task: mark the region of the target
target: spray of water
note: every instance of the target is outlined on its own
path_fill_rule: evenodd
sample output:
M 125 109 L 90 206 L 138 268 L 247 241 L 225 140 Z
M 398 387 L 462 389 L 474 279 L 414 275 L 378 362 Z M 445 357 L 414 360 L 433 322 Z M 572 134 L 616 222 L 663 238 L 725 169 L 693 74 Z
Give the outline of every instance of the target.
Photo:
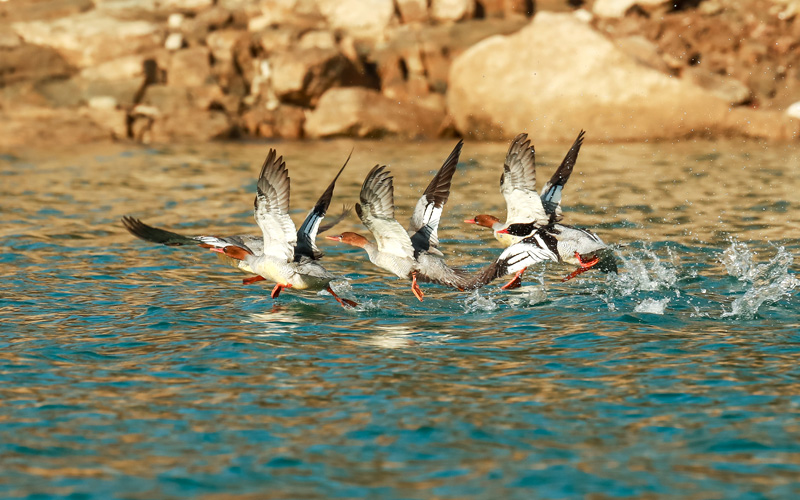
M 725 266 L 729 275 L 748 284 L 744 295 L 735 299 L 731 305 L 731 310 L 722 312 L 722 318 L 730 317 L 741 319 L 751 319 L 755 316 L 762 305 L 777 302 L 783 298 L 790 295 L 792 291 L 800 285 L 800 281 L 788 272 L 794 258 L 783 247 L 779 247 L 775 256 L 766 264 L 754 264 L 754 253 L 744 243 L 732 242 L 730 247 L 723 253 L 720 259 Z

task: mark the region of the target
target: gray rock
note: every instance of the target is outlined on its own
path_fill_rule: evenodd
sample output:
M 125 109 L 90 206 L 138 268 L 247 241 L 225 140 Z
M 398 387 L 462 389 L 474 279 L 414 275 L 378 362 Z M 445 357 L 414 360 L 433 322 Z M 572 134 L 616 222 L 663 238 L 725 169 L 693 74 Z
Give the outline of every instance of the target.
M 681 78 L 705 89 L 732 105 L 736 105 L 741 104 L 751 99 L 752 94 L 748 86 L 736 79 L 731 77 L 714 73 L 698 66 L 691 66 L 684 69 L 681 74 Z

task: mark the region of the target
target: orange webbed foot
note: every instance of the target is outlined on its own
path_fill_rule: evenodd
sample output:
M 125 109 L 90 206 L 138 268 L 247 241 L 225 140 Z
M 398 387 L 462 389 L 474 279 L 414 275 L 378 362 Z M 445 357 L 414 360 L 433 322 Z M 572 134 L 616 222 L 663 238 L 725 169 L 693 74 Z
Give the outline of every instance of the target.
M 327 292 L 330 293 L 337 302 L 344 307 L 346 306 L 353 307 L 357 307 L 357 303 L 349 299 L 341 298 L 334 292 L 329 285 L 326 289 Z
M 508 290 L 517 288 L 521 286 L 521 277 L 527 269 L 526 267 L 515 274 L 514 278 L 505 285 L 500 288 L 503 290 Z
M 417 282 L 417 277 L 416 272 L 412 274 L 412 291 L 417 299 L 421 302 L 423 301 L 424 294 L 419 287 L 418 283 Z
M 599 262 L 599 258 L 595 256 L 591 259 L 587 261 L 583 261 L 581 256 L 576 250 L 575 256 L 579 262 L 580 267 L 561 280 L 561 282 L 565 282 L 587 271 Z
M 242 284 L 244 285 L 248 285 L 252 284 L 256 282 L 265 280 L 266 279 L 259 275 L 255 275 L 247 278 L 242 279 Z
M 273 298 L 274 299 L 278 297 L 284 288 L 290 288 L 293 286 L 290 284 L 276 284 L 271 293 L 271 298 Z

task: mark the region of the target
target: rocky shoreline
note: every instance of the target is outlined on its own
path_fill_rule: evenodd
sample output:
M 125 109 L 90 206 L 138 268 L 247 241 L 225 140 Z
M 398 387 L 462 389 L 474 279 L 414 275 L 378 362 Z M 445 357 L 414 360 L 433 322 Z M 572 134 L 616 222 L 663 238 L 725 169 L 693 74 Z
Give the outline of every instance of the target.
M 732 136 L 779 140 L 798 140 L 800 127 L 800 0 L 699 0 L 678 2 L 657 0 L 320 0 L 13 0 L 0 2 L 0 149 L 113 140 L 153 143 L 191 142 L 245 137 L 311 139 L 341 136 L 419 138 L 463 136 L 481 139 L 507 139 L 524 130 L 541 140 L 571 140 L 580 128 L 592 130 L 592 140 L 619 141 Z

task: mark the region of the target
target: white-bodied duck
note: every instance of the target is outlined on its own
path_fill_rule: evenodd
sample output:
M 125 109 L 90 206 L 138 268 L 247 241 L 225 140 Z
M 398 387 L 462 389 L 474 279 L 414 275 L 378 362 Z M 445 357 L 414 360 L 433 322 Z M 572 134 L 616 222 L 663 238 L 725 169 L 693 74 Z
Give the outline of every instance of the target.
M 373 264 L 404 279 L 412 279 L 412 292 L 421 302 L 424 296 L 417 281 L 432 282 L 462 290 L 470 290 L 480 288 L 500 276 L 548 258 L 557 259 L 549 250 L 539 251 L 527 245 L 520 245 L 506 250 L 498 259 L 477 273 L 451 267 L 446 264 L 443 254 L 439 249 L 438 228 L 443 208 L 449 197 L 451 183 L 463 144 L 460 140 L 429 184 L 415 206 L 408 233 L 395 218 L 393 179 L 386 166 L 376 165 L 365 178 L 360 194 L 360 203 L 356 204 L 356 211 L 362 222 L 374 236 L 375 244 L 357 233 L 347 232 L 327 238 L 365 249 Z
M 558 256 L 556 261 L 579 266 L 575 271 L 561 281 L 566 281 L 595 266 L 607 272 L 617 270 L 615 259 L 603 241 L 590 231 L 559 223 L 563 217 L 560 204 L 564 187 L 573 171 L 586 132 L 581 131 L 560 165 L 540 193 L 536 193 L 535 151 L 526 134 L 519 134 L 511 143 L 505 161 L 499 187 L 507 203 L 507 221 L 503 223 L 495 216 L 482 214 L 465 221 L 492 229 L 496 239 L 506 247 L 527 239 L 528 244 L 543 245 Z M 521 269 L 503 289 L 519 287 L 525 269 Z
M 262 232 L 261 237 L 243 235 L 227 237 L 201 236 L 189 237 L 149 226 L 134 218 L 124 216 L 123 223 L 130 232 L 141 239 L 170 246 L 197 245 L 221 253 L 234 260 L 240 270 L 257 275 L 242 281 L 246 285 L 263 279 L 277 283 L 270 296 L 276 299 L 284 288 L 314 291 L 326 290 L 341 304 L 353 307 L 358 304 L 350 300 L 341 298 L 330 288 L 330 282 L 339 278 L 329 272 L 318 262 L 322 255 L 315 242 L 321 221 L 325 216 L 331 200 L 336 181 L 346 165 L 347 161 L 311 210 L 298 231 L 289 215 L 289 203 L 290 181 L 283 157 L 278 157 L 275 149 L 271 149 L 261 169 L 257 185 L 257 194 L 254 201 L 254 217 Z

